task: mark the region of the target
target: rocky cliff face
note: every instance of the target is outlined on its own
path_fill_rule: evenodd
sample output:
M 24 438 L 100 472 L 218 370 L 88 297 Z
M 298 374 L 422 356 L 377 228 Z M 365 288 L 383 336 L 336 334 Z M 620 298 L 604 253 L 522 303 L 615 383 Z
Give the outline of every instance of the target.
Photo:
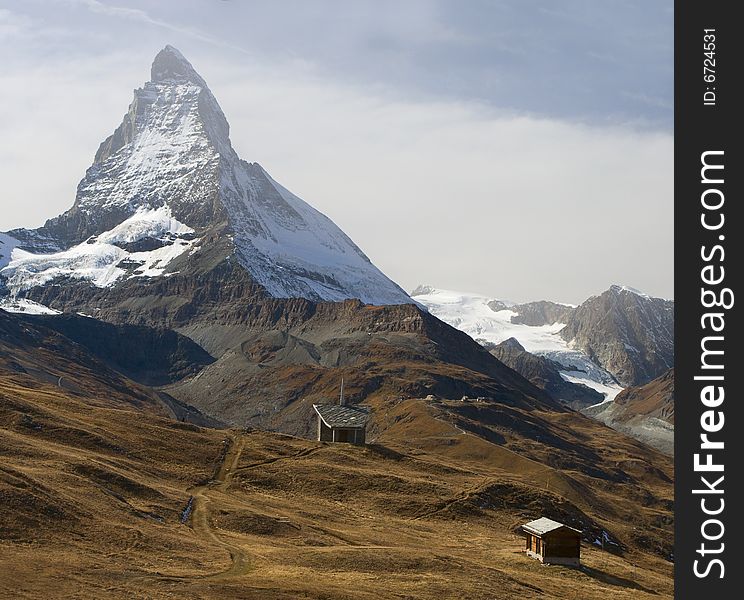
M 222 238 L 228 254 L 270 296 L 334 301 L 355 298 L 374 304 L 412 303 L 406 293 L 377 269 L 364 254 L 332 221 L 280 185 L 259 164 L 242 161 L 231 146 L 228 122 L 204 80 L 175 48 L 167 46 L 154 58 L 150 81 L 134 92 L 134 98 L 121 124 L 99 147 L 93 163 L 79 184 L 73 207 L 36 230 L 14 230 L 2 238 L 0 273 L 12 294 L 25 295 L 31 288 L 82 280 L 96 287 L 118 286 L 131 277 L 150 278 L 175 272 L 172 262 L 181 255 L 201 252 L 208 239 Z M 18 248 L 9 259 L 6 248 Z
M 24 321 L 55 331 L 81 346 L 113 368 L 142 384 L 160 386 L 194 375 L 215 360 L 197 344 L 187 337 L 172 330 L 138 325 L 117 325 L 70 313 L 58 315 L 27 316 Z
M 140 331 L 135 333 L 101 323 L 93 319 L 67 316 L 43 317 L 25 317 L 0 310 L 0 377 L 3 381 L 0 387 L 0 412 L 4 412 L 3 426 L 12 425 L 7 419 L 9 411 L 18 410 L 17 386 L 25 387 L 41 397 L 44 408 L 49 409 L 47 392 L 66 394 L 93 405 L 88 410 L 93 413 L 105 406 L 126 410 L 132 408 L 201 425 L 216 426 L 218 422 L 167 395 L 142 384 L 141 369 L 132 380 L 122 373 L 121 366 L 132 367 L 141 358 L 149 359 L 147 374 L 160 373 L 181 374 L 185 366 L 191 373 L 204 359 L 203 353 L 193 353 L 193 345 L 170 332 Z M 74 435 L 66 440 L 85 446 L 98 438 L 97 434 L 67 429 L 57 419 L 48 421 L 49 427 L 65 438 L 65 431 Z M 147 356 L 148 344 L 135 344 L 138 338 L 148 340 L 164 351 L 162 357 Z M 42 425 L 35 422 L 41 411 L 24 414 L 21 422 L 38 431 Z M 83 343 L 77 343 L 59 331 L 73 332 Z M 99 336 L 103 327 L 109 335 L 104 339 Z
M 574 347 L 586 353 L 598 364 L 608 371 L 624 386 L 640 385 L 658 376 L 673 366 L 674 358 L 674 305 L 672 301 L 651 297 L 625 287 L 613 286 L 608 290 L 586 301 L 572 311 L 565 328 L 559 334 Z
M 657 418 L 673 425 L 674 421 L 674 369 L 670 369 L 661 376 L 642 386 L 627 388 L 616 397 L 614 401 L 618 409 L 614 417 L 619 421 L 624 422 L 636 416 L 645 416 Z

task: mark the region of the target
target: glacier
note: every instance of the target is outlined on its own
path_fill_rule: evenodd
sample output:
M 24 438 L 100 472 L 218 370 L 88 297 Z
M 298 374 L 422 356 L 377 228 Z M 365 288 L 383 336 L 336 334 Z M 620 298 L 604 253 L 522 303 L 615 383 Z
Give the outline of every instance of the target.
M 109 287 L 122 277 L 153 277 L 163 275 L 171 261 L 193 247 L 199 240 L 189 236 L 195 231 L 172 217 L 167 205 L 156 209 L 141 207 L 130 217 L 112 229 L 63 251 L 46 254 L 35 254 L 16 247 L 12 250 L 8 263 L 0 271 L 13 297 L 26 290 L 62 279 L 86 280 L 96 287 Z M 150 250 L 126 250 L 142 240 L 149 240 Z M 186 234 L 190 239 L 183 239 Z
M 569 382 L 582 384 L 604 394 L 604 403 L 613 400 L 622 389 L 609 372 L 599 366 L 586 354 L 574 348 L 558 334 L 565 325 L 559 322 L 537 326 L 511 322 L 511 318 L 519 313 L 511 309 L 515 303 L 477 294 L 441 289 L 430 286 L 420 286 L 412 293 L 412 297 L 432 314 L 450 325 L 466 333 L 481 344 L 498 344 L 513 337 L 529 352 L 551 359 L 563 367 L 559 372 L 562 378 Z

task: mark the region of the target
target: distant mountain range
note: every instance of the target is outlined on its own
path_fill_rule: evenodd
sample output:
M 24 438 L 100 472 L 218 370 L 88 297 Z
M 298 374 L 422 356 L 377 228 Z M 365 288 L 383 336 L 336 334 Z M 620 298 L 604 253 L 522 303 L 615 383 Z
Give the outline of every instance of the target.
M 547 301 L 519 304 L 478 295 L 442 290 L 429 286 L 419 286 L 410 294 L 431 312 L 476 339 L 500 360 L 562 403 L 595 416 L 605 411 L 603 421 L 619 428 L 620 419 L 610 418 L 612 402 L 624 387 L 643 385 L 667 372 L 674 363 L 674 305 L 672 301 L 652 297 L 625 286 L 613 285 L 607 290 L 575 307 Z M 623 431 L 647 441 L 650 436 L 636 428 L 623 425 Z M 626 415 L 632 415 L 634 403 L 620 411 Z M 660 445 L 668 452 L 668 444 L 664 441 Z M 673 425 L 665 424 L 662 429 L 672 429 Z M 666 439 L 670 434 L 662 432 L 660 436 Z M 602 410 L 596 405 L 604 401 Z
M 588 358 L 622 386 L 643 384 L 671 367 L 674 359 L 673 336 L 673 301 L 650 297 L 631 288 L 614 285 L 600 295 L 591 297 L 577 307 L 548 301 L 542 301 L 519 304 L 478 295 L 438 289 L 431 286 L 419 286 L 410 295 L 436 315 L 484 343 L 499 344 L 512 336 L 530 352 L 552 357 L 567 370 Z M 607 377 L 595 377 L 597 383 L 607 383 Z

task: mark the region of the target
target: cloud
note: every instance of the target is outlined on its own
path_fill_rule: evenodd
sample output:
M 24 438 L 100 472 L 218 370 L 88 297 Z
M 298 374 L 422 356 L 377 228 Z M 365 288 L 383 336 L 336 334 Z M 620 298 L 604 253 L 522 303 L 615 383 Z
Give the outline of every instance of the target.
M 39 40 L 68 39 L 77 36 L 67 28 L 42 24 L 31 17 L 5 8 L 0 8 L 0 44 L 29 43 Z M 5 62 L 13 58 L 6 54 L 3 58 Z
M 549 298 L 577 302 L 619 280 L 662 296 L 672 296 L 672 136 L 663 132 L 646 132 L 631 127 L 582 125 L 566 121 L 496 113 L 477 104 L 445 102 L 409 102 L 391 97 L 360 94 L 353 89 L 293 81 L 267 81 L 263 76 L 242 81 L 218 80 L 213 86 L 232 124 L 233 141 L 244 158 L 261 162 L 278 180 L 337 221 L 383 270 L 409 289 L 419 283 L 483 292 L 516 300 Z
M 649 3 L 638 0 L 604 3 L 562 0 L 559 11 L 550 0 L 527 2 L 520 0 L 473 0 L 466 4 L 442 0 L 376 1 L 301 0 L 234 2 L 164 0 L 146 3 L 129 0 L 28 0 L 10 5 L 14 11 L 33 15 L 38 22 L 55 23 L 81 39 L 52 49 L 63 54 L 120 51 L 137 52 L 139 48 L 170 43 L 190 53 L 193 46 L 202 46 L 242 55 L 242 60 L 265 64 L 299 63 L 330 80 L 363 86 L 376 85 L 394 87 L 410 97 L 484 101 L 495 107 L 587 122 L 643 120 L 647 127 L 672 130 L 673 38 L 670 0 Z M 93 39 L 97 31 L 107 39 Z M 13 48 L 4 58 L 13 57 Z
M 29 30 L 30 19 L 21 15 L 18 15 L 9 10 L 0 8 L 0 40 L 4 40 L 22 36 Z
M 234 50 L 244 53 L 249 53 L 244 48 L 228 43 L 221 39 L 203 32 L 196 28 L 176 24 L 153 16 L 145 10 L 108 4 L 97 0 L 62 0 L 66 2 L 84 7 L 93 13 L 111 17 L 134 21 L 157 27 L 175 33 L 215 46 Z

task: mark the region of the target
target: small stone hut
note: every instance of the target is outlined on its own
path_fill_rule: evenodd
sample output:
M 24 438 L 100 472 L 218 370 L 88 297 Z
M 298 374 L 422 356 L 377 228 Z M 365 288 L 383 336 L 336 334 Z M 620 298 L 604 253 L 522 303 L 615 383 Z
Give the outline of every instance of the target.
M 546 564 L 556 564 L 574 566 L 580 566 L 580 545 L 582 533 L 581 531 L 556 521 L 543 517 L 523 525 L 522 530 L 526 537 L 526 554 Z

